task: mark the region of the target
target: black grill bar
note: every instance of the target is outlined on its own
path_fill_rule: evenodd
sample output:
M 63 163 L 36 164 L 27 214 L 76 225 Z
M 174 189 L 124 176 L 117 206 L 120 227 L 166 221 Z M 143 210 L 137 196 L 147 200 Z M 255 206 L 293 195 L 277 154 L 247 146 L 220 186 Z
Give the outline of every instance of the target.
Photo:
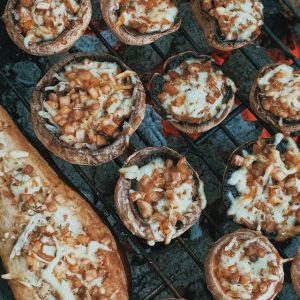
M 160 277 L 164 281 L 143 299 L 149 300 L 154 298 L 167 288 L 178 298 L 181 296 L 180 293 L 174 285 L 174 276 L 166 276 L 157 263 L 148 253 L 138 239 L 135 238 L 127 229 L 117 215 L 112 205 L 105 200 L 101 192 L 93 183 L 86 174 L 81 167 L 77 165 L 73 165 L 74 169 L 86 183 L 92 191 L 94 205 L 99 201 L 103 204 L 104 208 L 99 213 L 106 220 L 110 215 L 116 220 L 122 229 L 122 232 L 135 247 L 143 256 L 149 264 Z M 237 98 L 241 100 L 242 104 L 234 108 L 223 123 L 204 133 L 194 142 L 188 135 L 181 133 L 183 138 L 191 148 L 202 160 L 215 177 L 222 182 L 222 176 L 211 165 L 205 158 L 199 155 L 199 146 L 210 137 L 219 130 L 222 130 L 225 134 L 236 147 L 240 144 L 237 140 L 225 125 L 229 122 L 246 108 L 250 109 L 248 99 L 238 93 Z M 275 34 L 267 25 L 263 25 L 263 30 L 275 43 L 284 53 L 287 57 L 292 59 L 299 68 L 300 60 L 294 56 Z M 181 236 L 176 239 L 202 271 L 204 270 L 203 262 Z M 26 108 L 28 110 L 30 110 L 30 104 L 6 75 L 0 69 L 0 75 Z M 91 22 L 89 27 L 112 55 L 122 60 L 121 56 L 117 53 L 96 27 Z M 182 25 L 179 31 L 182 35 L 196 51 L 201 53 L 200 48 L 195 41 L 183 27 Z M 224 235 L 223 230 L 218 226 L 207 212 L 203 211 L 202 213 L 209 223 L 219 235 Z M 156 44 L 152 43 L 151 47 L 163 61 L 166 57 Z M 291 4 L 288 0 L 282 0 L 295 15 L 299 20 L 300 14 Z M 45 68 L 36 57 L 27 56 L 32 61 L 45 73 Z M 277 132 L 258 118 L 258 122 L 272 134 Z M 146 146 L 150 146 L 148 141 L 144 137 L 138 129 L 136 133 Z M 258 70 L 258 66 L 242 48 L 241 52 Z M 115 163 L 119 166 L 123 165 L 120 159 L 114 159 Z M 41 143 L 31 140 L 31 142 L 41 148 Z M 49 154 L 49 160 L 54 166 L 54 163 Z M 61 176 L 65 178 L 64 173 L 58 172 Z M 147 95 L 149 98 L 149 91 Z
M 286 56 L 294 61 L 297 67 L 300 67 L 300 59 L 299 59 L 294 55 L 290 52 L 290 51 L 282 42 L 279 37 L 277 37 L 275 33 L 265 24 L 263 24 L 262 27 L 263 29 L 276 44 L 284 53 Z
M 282 0 L 283 3 L 284 1 L 284 3 L 295 16 L 300 20 L 300 14 L 299 10 L 298 10 L 291 4 L 289 0 Z

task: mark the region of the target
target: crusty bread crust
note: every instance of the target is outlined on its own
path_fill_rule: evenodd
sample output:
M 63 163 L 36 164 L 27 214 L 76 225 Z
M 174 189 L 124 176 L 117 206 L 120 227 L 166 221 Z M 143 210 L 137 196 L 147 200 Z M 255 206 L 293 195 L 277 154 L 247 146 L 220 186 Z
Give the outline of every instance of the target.
M 9 150 L 17 149 L 26 151 L 30 153 L 28 161 L 42 181 L 44 186 L 55 187 L 55 190 L 66 199 L 72 199 L 67 201 L 66 205 L 76 209 L 76 215 L 89 236 L 93 240 L 100 242 L 105 239 L 110 241 L 108 244 L 112 252 L 103 251 L 103 255 L 106 263 L 107 276 L 103 283 L 106 293 L 111 294 L 118 289 L 117 299 L 128 300 L 128 285 L 126 273 L 118 247 L 110 231 L 91 207 L 82 197 L 65 184 L 49 166 L 36 150 L 25 138 L 4 109 L 0 106 L 0 121 L 7 123 L 10 126 L 0 132 L 0 140 L 4 140 Z M 0 200 L 0 238 L 2 239 L 5 233 L 15 234 L 17 238 L 22 233 L 21 228 L 17 228 L 14 221 L 20 212 L 12 205 L 10 197 L 2 197 Z M 15 274 L 21 276 L 29 272 L 25 264 L 25 257 L 20 257 L 10 260 L 9 257 L 16 240 L 7 239 L 6 242 L 2 243 L 0 249 L 0 255 L 7 273 Z M 35 299 L 39 299 L 34 290 L 27 287 L 15 280 L 10 280 L 9 283 L 16 298 L 22 300 Z
M 63 32 L 56 38 L 54 40 L 31 44 L 28 48 L 25 47 L 24 42 L 24 37 L 19 31 L 16 26 L 13 16 L 12 12 L 17 4 L 18 0 L 8 0 L 7 4 L 5 8 L 4 14 L 2 18 L 6 26 L 6 29 L 9 35 L 18 47 L 24 51 L 34 55 L 43 56 L 51 55 L 63 52 L 65 52 L 72 47 L 75 42 L 83 35 L 90 22 L 92 14 L 92 6 L 90 0 L 82 0 L 80 4 L 80 8 L 77 14 L 77 18 L 72 25 Z

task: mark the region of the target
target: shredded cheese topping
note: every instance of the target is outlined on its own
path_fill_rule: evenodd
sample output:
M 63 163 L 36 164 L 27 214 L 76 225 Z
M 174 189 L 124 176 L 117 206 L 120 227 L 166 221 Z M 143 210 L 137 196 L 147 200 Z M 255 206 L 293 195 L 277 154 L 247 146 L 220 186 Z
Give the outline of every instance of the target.
M 277 283 L 282 279 L 283 272 L 281 259 L 278 254 L 274 252 L 270 246 L 264 242 L 258 237 L 250 239 L 243 239 L 239 237 L 234 237 L 232 240 L 221 248 L 216 258 L 218 267 L 214 271 L 218 279 L 220 285 L 226 295 L 234 299 L 265 300 L 271 299 L 276 292 Z
M 145 33 L 164 32 L 170 29 L 174 24 L 179 11 L 172 0 L 147 0 L 149 1 L 141 0 L 118 0 L 119 5 L 120 9 L 120 16 L 116 25 L 117 26 L 125 25 L 127 27 L 135 30 L 141 33 Z
M 175 120 L 194 123 L 198 123 L 208 121 L 215 117 L 217 118 L 222 115 L 227 106 L 226 99 L 229 88 L 233 93 L 237 90 L 232 80 L 226 77 L 221 70 L 216 70 L 212 64 L 212 59 L 204 62 L 197 58 L 190 58 L 180 63 L 176 68 L 169 71 L 164 77 L 165 83 L 162 91 L 158 96 L 158 98 L 164 108 Z
M 15 20 L 19 29 L 24 36 L 24 44 L 27 49 L 32 43 L 38 43 L 44 41 L 49 41 L 55 39 L 63 32 L 70 27 L 72 23 L 76 20 L 76 15 L 80 8 L 80 1 L 76 0 L 20 0 L 17 4 L 16 8 L 13 12 Z
M 278 240 L 283 240 L 299 234 L 300 230 L 300 155 L 299 150 L 292 138 L 288 137 L 284 138 L 282 134 L 276 134 L 274 144 L 268 144 L 262 139 L 257 141 L 253 147 L 253 154 L 245 153 L 243 157 L 238 156 L 240 159 L 240 167 L 234 171 L 228 181 L 228 185 L 234 186 L 238 192 L 235 198 L 230 191 L 227 197 L 230 199 L 231 205 L 228 211 L 228 215 L 233 216 L 235 221 L 246 225 L 251 228 L 261 228 L 267 232 L 276 232 Z M 287 151 L 281 153 L 276 147 L 282 142 L 287 142 Z
M 68 64 L 63 71 L 53 76 L 53 81 L 58 83 L 54 86 L 49 86 L 45 88 L 45 93 L 48 93 L 47 99 L 43 104 L 44 110 L 39 112 L 40 116 L 48 120 L 47 128 L 54 133 L 58 135 L 60 140 L 68 144 L 73 146 L 77 149 L 84 148 L 95 150 L 104 146 L 117 137 L 127 126 L 126 122 L 129 118 L 133 110 L 138 91 L 136 83 L 137 79 L 136 73 L 128 70 L 122 71 L 118 64 L 114 62 L 101 62 L 85 59 L 81 62 Z
M 262 99 L 261 103 L 264 109 L 271 112 L 274 115 L 280 118 L 287 119 L 300 119 L 300 75 L 299 71 L 295 70 L 290 66 L 282 64 L 264 73 L 262 77 L 258 81 L 259 92 Z
M 0 194 L 1 198 L 8 199 L 18 212 L 15 217 L 13 223 L 18 232 L 15 237 L 5 234 L 2 243 L 10 242 L 10 239 L 15 239 L 15 243 L 10 255 L 10 260 L 24 263 L 28 270 L 20 274 L 10 270 L 12 274 L 3 278 L 17 280 L 28 288 L 33 289 L 41 299 L 95 299 L 103 298 L 110 299 L 115 299 L 114 294 L 118 291 L 106 292 L 102 281 L 109 275 L 106 269 L 105 252 L 111 252 L 110 240 L 106 238 L 100 241 L 92 240 L 87 229 L 82 224 L 78 216 L 79 212 L 72 204 L 72 200 L 68 200 L 58 193 L 55 188 L 45 184 L 34 168 L 29 162 L 30 158 L 30 153 L 19 149 L 11 150 L 6 146 L 7 138 L 1 131 L 0 136 Z
M 203 209 L 206 205 L 206 199 L 203 188 L 203 183 L 201 182 L 199 187 L 199 191 L 197 191 L 196 183 L 194 179 L 192 170 L 187 164 L 185 158 L 180 159 L 176 164 L 170 159 L 164 160 L 161 158 L 156 158 L 147 164 L 141 167 L 135 165 L 120 169 L 120 172 L 125 178 L 137 181 L 137 189 L 130 189 L 129 199 L 136 203 L 142 217 L 150 224 L 154 238 L 158 241 L 164 241 L 167 245 L 177 231 L 176 226 L 182 219 L 186 213 L 193 211 L 193 199 L 197 192 L 200 193 Z
M 249 41 L 254 37 L 259 35 L 261 31 L 260 27 L 263 23 L 263 5 L 260 1 L 256 0 L 204 0 L 202 6 L 204 10 L 211 16 L 215 19 L 221 34 L 222 38 L 227 41 Z

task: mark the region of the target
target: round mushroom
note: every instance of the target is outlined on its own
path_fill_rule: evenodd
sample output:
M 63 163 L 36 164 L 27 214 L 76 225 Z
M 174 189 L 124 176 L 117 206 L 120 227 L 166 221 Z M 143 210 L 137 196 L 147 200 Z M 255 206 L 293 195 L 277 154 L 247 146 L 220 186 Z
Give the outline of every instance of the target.
M 237 148 L 232 154 L 230 158 L 223 177 L 223 196 L 225 204 L 228 208 L 227 214 L 232 217 L 235 222 L 247 226 L 248 228 L 260 230 L 272 236 L 278 241 L 284 241 L 290 238 L 300 235 L 300 204 L 299 200 L 300 192 L 300 172 L 299 168 L 300 158 L 299 148 L 291 137 L 284 137 L 281 133 L 277 133 L 274 138 L 260 139 L 254 142 L 249 142 Z
M 251 89 L 250 96 L 250 105 L 254 112 L 263 120 L 278 130 L 284 133 L 290 133 L 300 130 L 300 71 L 288 65 L 278 63 L 276 64 L 268 64 L 259 71 Z
M 91 165 L 98 165 L 109 161 L 121 155 L 129 143 L 129 138 L 139 126 L 145 115 L 145 92 L 142 84 L 137 75 L 118 59 L 109 55 L 98 54 L 76 53 L 69 56 L 53 66 L 39 82 L 33 94 L 32 107 L 32 118 L 34 131 L 46 148 L 58 156 L 74 164 Z
M 4 13 L 3 18 L 8 34 L 18 47 L 24 51 L 34 55 L 45 56 L 65 52 L 72 47 L 75 42 L 83 35 L 91 19 L 92 12 L 92 8 L 90 0 L 70 0 L 65 2 L 56 0 L 51 1 L 21 0 L 8 0 Z
M 120 177 L 116 186 L 114 199 L 117 212 L 121 219 L 129 230 L 134 234 L 148 241 L 148 245 L 154 245 L 155 242 L 163 242 L 168 245 L 172 239 L 178 237 L 191 227 L 196 222 L 206 205 L 206 197 L 204 191 L 204 184 L 185 158 L 173 150 L 165 147 L 162 148 L 150 147 L 136 152 L 128 158 L 124 165 L 120 170 Z
M 196 0 L 192 0 L 192 8 L 194 15 L 205 35 L 207 42 L 214 48 L 223 51 L 231 51 L 243 47 L 257 39 L 261 32 L 260 27 L 263 23 L 263 6 L 261 2 L 257 0 L 247 0 L 242 2 L 238 0 L 230 1 Z
M 216 126 L 224 120 L 230 112 L 234 103 L 234 96 L 236 89 L 234 82 L 223 74 L 220 68 L 216 65 L 214 60 L 210 57 L 205 55 L 201 55 L 192 51 L 187 51 L 171 57 L 164 62 L 163 74 L 154 74 L 151 80 L 151 95 L 154 106 L 158 113 L 165 119 L 166 119 L 179 130 L 190 134 L 204 132 Z
M 138 46 L 152 43 L 163 36 L 170 34 L 177 31 L 181 24 L 181 18 L 179 15 L 178 10 L 173 0 L 144 1 L 140 0 L 101 0 L 100 3 L 101 11 L 104 19 L 108 27 L 119 40 L 125 44 Z
M 214 243 L 205 260 L 205 275 L 208 288 L 216 300 L 252 299 L 273 300 L 282 289 L 284 278 L 283 261 L 275 247 L 271 244 L 267 238 L 261 235 L 261 233 L 249 230 L 242 229 L 224 236 Z

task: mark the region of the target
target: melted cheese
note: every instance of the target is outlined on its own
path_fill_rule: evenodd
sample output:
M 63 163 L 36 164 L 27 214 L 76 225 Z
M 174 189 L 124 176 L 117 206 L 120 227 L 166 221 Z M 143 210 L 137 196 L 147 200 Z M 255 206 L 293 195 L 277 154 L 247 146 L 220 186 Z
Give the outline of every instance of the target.
M 263 97 L 265 97 L 272 101 L 272 106 L 280 105 L 284 105 L 284 110 L 290 109 L 296 111 L 299 115 L 300 111 L 300 74 L 296 74 L 294 69 L 288 65 L 282 64 L 273 69 L 272 69 L 265 73 L 263 77 L 258 80 L 258 86 Z
M 239 223 L 246 221 L 253 227 L 257 226 L 259 229 L 264 223 L 266 227 L 271 222 L 275 222 L 277 229 L 285 227 L 289 228 L 295 226 L 296 222 L 296 213 L 300 208 L 300 203 L 296 202 L 292 205 L 292 196 L 286 192 L 276 183 L 272 177 L 273 172 L 277 170 L 285 177 L 296 174 L 298 172 L 296 167 L 288 169 L 284 162 L 280 156 L 280 152 L 275 147 L 279 145 L 282 140 L 286 140 L 282 134 L 276 134 L 274 142 L 274 146 L 272 149 L 272 159 L 269 164 L 265 169 L 263 175 L 256 179 L 251 187 L 247 180 L 249 173 L 249 166 L 244 165 L 232 173 L 227 183 L 236 188 L 238 194 L 235 198 L 231 192 L 228 196 L 231 203 L 230 207 L 228 211 L 228 215 L 233 216 L 235 221 Z M 295 157 L 299 157 L 299 150 L 295 148 L 295 142 L 288 141 L 292 144 L 288 147 Z M 300 180 L 296 178 L 296 187 L 299 192 L 300 189 Z M 259 154 L 254 159 L 260 161 Z M 245 157 L 247 160 L 248 154 Z
M 167 0 L 151 0 L 147 1 L 139 0 L 129 0 L 126 4 L 120 6 L 121 13 L 121 17 L 125 26 L 132 28 L 142 33 L 164 32 L 172 27 L 178 14 L 178 10 L 173 1 Z M 152 2 L 153 6 L 148 4 Z
M 35 214 L 30 220 L 23 232 L 17 241 L 13 249 L 12 250 L 10 255 L 10 259 L 12 259 L 16 256 L 20 255 L 21 251 L 21 250 L 29 241 L 28 242 L 28 237 L 36 228 L 40 221 L 44 219 L 43 215 L 41 214 Z
M 54 86 L 47 86 L 44 91 L 53 91 L 70 98 L 70 85 L 75 84 L 74 88 L 80 91 L 76 94 L 81 103 L 73 102 L 67 115 L 71 125 L 75 128 L 73 133 L 64 134 L 63 129 L 56 121 L 55 117 L 59 114 L 60 108 L 52 108 L 46 100 L 43 104 L 44 111 L 40 111 L 39 115 L 48 120 L 51 124 L 55 126 L 54 130 L 62 141 L 73 146 L 77 149 L 84 148 L 88 148 L 92 150 L 97 150 L 96 141 L 91 141 L 90 137 L 90 133 L 96 136 L 100 134 L 102 138 L 115 138 L 117 134 L 121 131 L 120 124 L 129 117 L 134 108 L 137 92 L 137 76 L 135 72 L 128 70 L 122 72 L 119 65 L 114 62 L 99 62 L 86 59 L 79 63 L 73 63 L 66 65 L 63 71 L 53 76 L 59 82 Z M 89 79 L 93 81 L 94 88 L 87 88 L 82 82 L 78 83 L 80 79 L 79 73 L 87 70 Z M 73 119 L 72 114 L 76 109 L 81 115 L 80 119 Z M 67 76 L 71 73 L 75 73 L 77 77 L 75 81 Z M 109 91 L 103 91 L 103 87 L 107 87 Z M 111 133 L 110 127 L 116 129 Z M 98 107 L 94 108 L 95 104 Z M 103 127 L 99 128 L 100 124 Z
M 219 26 L 223 38 L 228 41 L 248 41 L 254 37 L 260 31 L 260 27 L 263 23 L 263 6 L 261 2 L 257 0 L 232 0 L 222 1 L 220 0 L 216 1 L 206 0 L 203 2 L 213 2 L 212 7 L 208 12 L 208 13 L 215 18 Z M 208 7 L 211 7 L 209 4 Z
M 235 266 L 239 275 L 246 276 L 250 279 L 248 284 L 235 283 L 231 283 L 227 280 L 222 282 L 222 287 L 229 290 L 230 295 L 234 295 L 234 298 L 245 299 L 254 299 L 252 294 L 254 289 L 254 283 L 260 283 L 264 281 L 268 282 L 268 288 L 265 292 L 260 294 L 256 299 L 265 300 L 270 299 L 275 292 L 278 280 L 281 280 L 283 273 L 282 266 L 277 261 L 277 256 L 268 245 L 262 244 L 258 238 L 254 238 L 250 240 L 240 240 L 235 237 L 224 249 L 226 251 L 231 254 L 224 252 L 219 256 L 221 270 L 228 270 L 230 267 Z M 262 257 L 258 257 L 256 261 L 251 261 L 245 251 L 248 247 L 252 247 L 255 249 L 259 248 L 265 250 L 265 255 Z M 270 262 L 279 269 L 274 273 L 269 265 Z
M 174 96 L 167 93 L 162 101 L 162 105 L 176 120 L 176 116 L 181 117 L 193 118 L 203 122 L 211 119 L 215 117 L 219 117 L 227 107 L 226 102 L 224 102 L 224 97 L 229 86 L 234 93 L 236 89 L 233 81 L 225 77 L 222 71 L 214 71 L 212 67 L 207 71 L 190 72 L 187 76 L 180 63 L 180 65 L 173 69 L 180 77 L 172 81 L 169 74 L 164 75 L 164 79 L 166 83 L 172 82 L 178 93 Z M 185 61 L 188 65 L 197 64 L 202 64 L 200 59 L 190 58 Z M 176 100 L 181 97 L 185 97 L 183 103 L 176 104 Z M 212 103 L 207 99 L 213 98 L 214 102 Z
M 162 223 L 167 224 L 168 230 L 164 231 L 160 225 L 161 221 L 157 221 L 154 217 L 150 217 L 147 221 L 152 231 L 155 240 L 160 241 L 164 240 L 167 245 L 177 231 L 176 226 L 170 222 L 170 219 L 175 218 L 178 220 L 188 212 L 191 212 L 193 208 L 193 199 L 195 192 L 195 182 L 193 179 L 193 175 L 190 175 L 187 182 L 186 180 L 178 182 L 172 189 L 172 197 L 167 198 L 164 196 L 166 187 L 154 187 L 153 192 L 161 193 L 162 196 L 153 203 L 151 203 L 154 211 L 165 217 L 165 222 Z M 160 175 L 166 172 L 165 161 L 161 158 L 155 158 L 148 163 L 140 167 L 136 165 L 131 166 L 120 169 L 120 173 L 127 179 L 133 179 L 137 180 L 139 185 L 140 180 L 145 176 L 150 178 L 153 177 L 153 173 L 159 171 Z M 206 197 L 204 191 L 204 186 L 201 180 L 198 190 L 201 198 L 201 204 L 202 210 L 206 205 Z M 150 246 L 154 244 L 154 241 L 149 241 Z M 130 193 L 134 193 L 135 191 L 131 189 Z M 152 193 L 149 189 L 147 193 Z M 139 200 L 143 198 L 140 195 Z
M 51 2 L 44 0 L 34 0 L 32 6 L 27 8 L 21 5 L 17 7 L 13 14 L 18 26 L 24 35 L 24 44 L 27 49 L 32 43 L 38 43 L 44 41 L 49 41 L 56 38 L 69 27 L 70 23 L 76 20 L 76 14 L 80 7 L 77 0 L 70 0 L 66 1 L 58 0 L 51 0 Z
M 76 236 L 80 234 L 84 233 L 82 227 L 81 223 L 76 215 L 77 212 L 71 207 L 63 206 L 59 206 L 52 216 L 53 221 L 56 227 L 62 226 L 63 227 L 68 226 L 68 227 L 71 232 L 72 236 Z
M 12 205 L 18 208 L 15 225 L 23 229 L 11 251 L 10 258 L 12 264 L 20 262 L 26 268 L 22 274 L 12 274 L 13 278 L 6 275 L 6 279 L 14 279 L 29 288 L 34 290 L 41 299 L 55 299 L 55 293 L 63 299 L 78 299 L 77 290 L 72 288 L 72 277 L 76 276 L 82 285 L 89 293 L 94 286 L 105 291 L 102 286 L 104 276 L 106 272 L 103 261 L 102 251 L 110 252 L 113 250 L 107 245 L 95 240 L 90 240 L 77 214 L 77 210 L 71 206 L 73 201 L 65 198 L 61 195 L 55 193 L 55 188 L 45 184 L 31 165 L 31 158 L 28 152 L 21 150 L 9 150 L 7 137 L 1 133 L 0 140 L 4 147 L 1 151 L 0 171 L 2 175 L 12 179 L 3 187 L 5 191 L 11 191 L 5 197 L 11 198 Z M 87 282 L 81 273 L 70 272 L 67 262 L 71 265 L 77 265 L 79 269 L 86 270 L 86 262 L 97 271 L 97 278 Z M 51 210 L 46 207 L 55 200 L 55 209 Z M 3 242 L 9 241 L 9 235 L 5 233 Z M 116 292 L 112 290 L 110 295 L 104 295 L 109 297 Z

